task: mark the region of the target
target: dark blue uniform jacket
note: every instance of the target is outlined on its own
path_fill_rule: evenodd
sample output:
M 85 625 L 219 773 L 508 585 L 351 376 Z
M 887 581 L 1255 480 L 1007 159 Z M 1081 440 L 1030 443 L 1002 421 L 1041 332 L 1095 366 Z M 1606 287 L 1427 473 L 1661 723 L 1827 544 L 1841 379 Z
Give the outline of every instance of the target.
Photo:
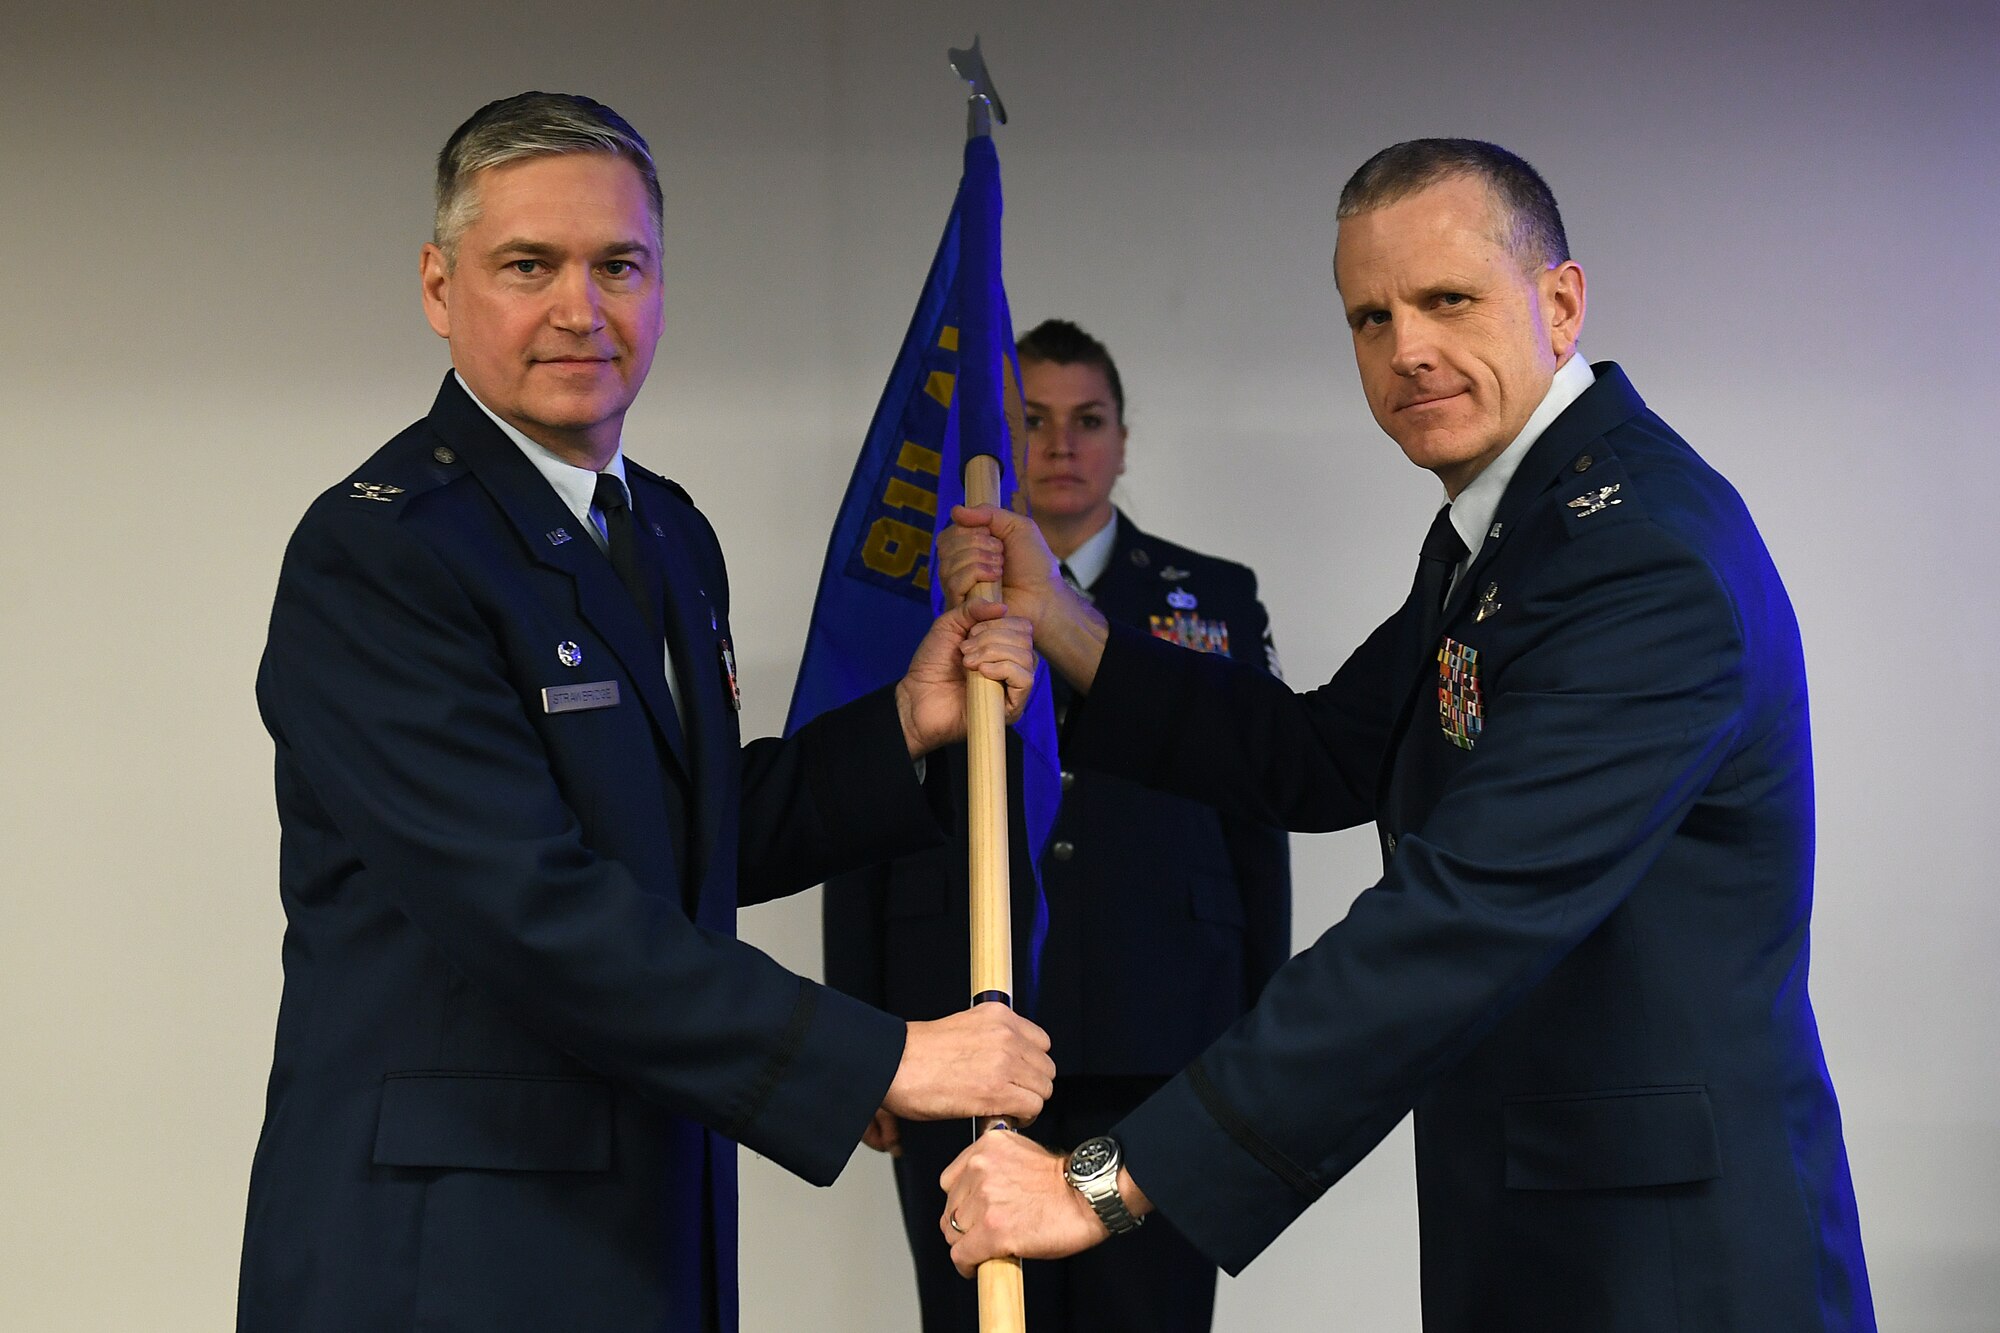
M 683 735 L 664 680 L 660 645 L 595 542 L 516 447 L 448 377 L 431 412 L 313 504 L 286 551 L 257 692 L 276 750 L 286 975 L 264 1126 L 252 1172 L 238 1311 L 241 1330 L 705 1330 L 735 1326 L 735 1139 L 819 1184 L 840 1172 L 900 1060 L 903 1024 L 792 974 L 732 936 L 735 909 L 938 838 L 886 691 L 828 715 L 790 740 L 740 744 L 723 651 L 729 636 L 726 574 L 712 530 L 675 485 L 628 463 L 639 535 L 665 579 L 660 608 L 688 718 Z M 601 706 L 558 711 L 570 688 Z
M 1846 1153 L 1807 990 L 1814 810 L 1806 690 L 1797 621 L 1765 547 L 1735 491 L 1646 407 L 1618 367 L 1604 364 L 1594 385 L 1550 426 L 1513 477 L 1484 546 L 1451 595 L 1438 638 L 1421 642 L 1414 601 L 1380 627 L 1323 688 L 1297 695 L 1264 675 L 1115 630 L 1075 736 L 1075 759 L 1306 830 L 1377 823 L 1386 871 L 1339 923 L 1277 974 L 1252 1012 L 1117 1128 L 1135 1177 L 1172 1221 L 1225 1269 L 1237 1272 L 1414 1109 L 1426 1327 L 1434 1331 L 1853 1330 L 1874 1327 Z
M 1040 867 L 1050 916 L 1037 982 L 1029 984 L 1033 884 L 1019 828 L 1012 858 L 1016 986 L 1022 1008 L 1050 1033 L 1059 1075 L 1159 1076 L 1177 1071 L 1245 1010 L 1291 950 L 1288 839 L 1281 828 L 1079 764 L 1064 762 L 1061 808 Z M 827 983 L 907 1018 L 930 1019 L 967 1004 L 966 848 L 961 837 L 948 844 L 830 881 L 823 918 Z M 1269 624 L 1250 569 L 1142 533 L 1120 513 L 1111 559 L 1090 593 L 1107 618 L 1212 655 L 1270 670 Z M 959 746 L 945 755 L 944 774 L 956 819 L 963 825 L 964 758 Z M 1087 707 L 1058 682 L 1065 734 Z M 1012 746 L 1014 780 L 1018 782 L 1018 746 Z

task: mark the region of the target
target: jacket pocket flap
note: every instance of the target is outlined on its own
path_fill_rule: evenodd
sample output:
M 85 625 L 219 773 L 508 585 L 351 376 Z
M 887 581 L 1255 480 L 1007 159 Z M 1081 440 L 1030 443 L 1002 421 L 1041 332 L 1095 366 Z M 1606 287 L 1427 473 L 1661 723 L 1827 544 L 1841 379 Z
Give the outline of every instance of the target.
M 385 1075 L 373 1162 L 385 1166 L 528 1171 L 605 1171 L 611 1167 L 612 1089 L 601 1081 L 568 1077 L 467 1072 L 410 1072 Z
M 1612 1090 L 1574 1095 L 1510 1099 L 1503 1104 L 1507 1188 L 1534 1190 L 1630 1188 L 1694 1182 L 1720 1177 L 1721 1169 L 1712 1108 L 1707 1089 L 1700 1085 Z

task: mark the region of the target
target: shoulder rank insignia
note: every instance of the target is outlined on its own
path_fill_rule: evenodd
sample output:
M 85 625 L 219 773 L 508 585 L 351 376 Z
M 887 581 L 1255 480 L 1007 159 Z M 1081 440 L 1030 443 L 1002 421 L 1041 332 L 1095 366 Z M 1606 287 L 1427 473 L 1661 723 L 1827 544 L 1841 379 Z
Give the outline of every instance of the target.
M 1196 608 L 1198 601 L 1195 595 L 1178 586 L 1167 593 L 1166 598 L 1168 605 L 1178 611 L 1190 611 Z
M 1621 504 L 1622 500 L 1612 498 L 1621 488 L 1620 483 L 1597 488 L 1567 502 L 1568 507 L 1578 511 L 1577 518 L 1588 517 L 1610 506 Z
M 392 497 L 404 493 L 404 488 L 387 484 L 356 481 L 351 483 L 355 490 L 348 498 L 389 503 Z
M 1176 610 L 1172 615 L 1149 615 L 1150 629 L 1153 636 L 1195 651 L 1230 656 L 1229 634 L 1226 622 L 1219 619 L 1205 619 L 1186 611 Z
M 1497 600 L 1499 592 L 1497 583 L 1489 583 L 1478 599 L 1475 612 L 1475 623 L 1482 622 L 1502 610 L 1502 604 Z
M 1473 748 L 1483 728 L 1483 703 L 1478 674 L 1479 651 L 1447 636 L 1443 639 L 1438 652 L 1438 703 L 1440 724 L 1445 736 L 1460 748 L 1469 750 Z

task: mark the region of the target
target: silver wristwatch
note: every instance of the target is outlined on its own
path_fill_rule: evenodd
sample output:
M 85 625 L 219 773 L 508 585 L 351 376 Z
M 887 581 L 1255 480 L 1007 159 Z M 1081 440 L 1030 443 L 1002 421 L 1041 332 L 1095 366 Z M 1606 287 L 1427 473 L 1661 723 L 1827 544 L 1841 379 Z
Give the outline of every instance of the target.
M 1115 1235 L 1135 1230 L 1145 1220 L 1130 1213 L 1119 1193 L 1117 1183 L 1123 1155 L 1117 1140 L 1108 1136 L 1099 1136 L 1084 1141 L 1070 1153 L 1065 1166 L 1065 1178 L 1083 1197 L 1109 1232 Z

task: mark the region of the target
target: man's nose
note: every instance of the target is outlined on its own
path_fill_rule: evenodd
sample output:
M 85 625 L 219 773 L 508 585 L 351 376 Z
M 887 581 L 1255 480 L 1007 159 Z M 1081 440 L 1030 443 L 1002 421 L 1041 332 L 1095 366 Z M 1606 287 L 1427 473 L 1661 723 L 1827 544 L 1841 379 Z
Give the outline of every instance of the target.
M 550 319 L 554 326 L 568 332 L 579 334 L 593 333 L 602 326 L 600 293 L 588 270 L 567 272 L 554 288 Z
M 1395 373 L 1406 376 L 1418 374 L 1436 367 L 1437 361 L 1435 342 L 1427 322 L 1416 319 L 1397 319 L 1392 326 L 1393 345 L 1390 366 Z

